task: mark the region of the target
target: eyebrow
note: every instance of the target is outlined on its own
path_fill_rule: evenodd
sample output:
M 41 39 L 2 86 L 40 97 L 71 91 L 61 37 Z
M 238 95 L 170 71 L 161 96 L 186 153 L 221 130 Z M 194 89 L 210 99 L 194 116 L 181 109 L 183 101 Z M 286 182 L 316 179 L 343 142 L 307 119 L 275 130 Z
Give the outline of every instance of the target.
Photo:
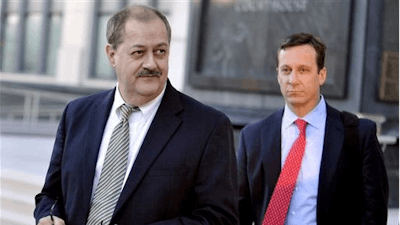
M 143 45 L 137 44 L 138 45 L 134 45 L 130 48 L 139 47 L 145 47 Z
M 135 44 L 137 45 L 133 45 L 131 48 L 131 49 L 134 48 L 143 48 L 146 46 L 139 44 Z M 162 42 L 156 45 L 157 47 L 164 46 L 168 46 L 168 44 L 164 42 Z
M 300 65 L 299 68 L 312 68 L 312 66 L 308 65 Z
M 157 45 L 158 47 L 163 46 L 168 46 L 168 44 L 164 42 L 162 42 Z
M 309 68 L 313 67 L 310 65 L 302 64 L 297 67 L 299 68 Z M 279 67 L 277 68 L 283 68 L 287 67 L 292 68 L 292 66 L 285 64 L 283 65 L 282 65 Z

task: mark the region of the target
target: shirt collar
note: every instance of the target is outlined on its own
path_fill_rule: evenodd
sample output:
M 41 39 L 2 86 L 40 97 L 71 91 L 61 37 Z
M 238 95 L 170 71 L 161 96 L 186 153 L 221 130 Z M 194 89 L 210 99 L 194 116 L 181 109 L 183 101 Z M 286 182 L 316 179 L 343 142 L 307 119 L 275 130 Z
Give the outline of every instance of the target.
M 321 98 L 319 102 L 315 108 L 302 118 L 301 119 L 305 120 L 308 124 L 318 129 L 322 128 L 327 115 L 326 110 L 326 103 L 322 94 L 321 96 L 320 94 Z M 299 118 L 295 113 L 294 114 L 286 103 L 285 105 L 284 112 L 282 122 L 282 127 L 286 129 L 287 128 L 295 122 L 295 120 Z
M 166 89 L 166 83 L 162 91 L 156 98 L 149 102 L 139 107 L 140 111 L 142 114 L 145 120 L 146 120 L 151 116 L 153 112 L 157 110 L 161 103 L 161 101 Z M 129 104 L 124 101 L 120 93 L 118 84 L 117 82 L 116 89 L 114 99 L 114 103 L 112 109 L 114 111 L 115 111 L 119 119 L 121 119 L 120 116 L 120 106 L 124 104 Z

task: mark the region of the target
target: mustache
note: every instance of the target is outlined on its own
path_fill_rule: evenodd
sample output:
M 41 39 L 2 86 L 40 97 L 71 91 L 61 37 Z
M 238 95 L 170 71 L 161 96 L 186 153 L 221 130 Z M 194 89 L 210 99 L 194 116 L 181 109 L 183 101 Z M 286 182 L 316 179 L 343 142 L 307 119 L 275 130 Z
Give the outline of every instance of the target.
M 136 75 L 141 76 L 150 76 L 148 75 L 153 76 L 160 76 L 161 74 L 161 72 L 152 70 L 144 70 L 140 72 Z

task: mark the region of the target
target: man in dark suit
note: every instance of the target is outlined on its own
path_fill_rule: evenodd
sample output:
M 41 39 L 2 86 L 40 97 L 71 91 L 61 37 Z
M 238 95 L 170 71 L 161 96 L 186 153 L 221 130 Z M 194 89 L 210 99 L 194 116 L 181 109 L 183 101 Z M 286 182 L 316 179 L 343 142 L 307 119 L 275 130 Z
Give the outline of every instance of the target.
M 281 45 L 277 53 L 278 82 L 286 103 L 284 107 L 262 121 L 246 126 L 242 131 L 238 152 L 239 214 L 241 225 L 251 225 L 254 221 L 256 225 L 277 224 L 297 225 L 304 224 L 341 224 L 386 224 L 387 217 L 388 183 L 382 153 L 376 135 L 376 125 L 371 121 L 342 113 L 329 106 L 320 93 L 320 88 L 326 80 L 327 72 L 324 66 L 325 46 L 319 39 L 309 34 L 300 33 L 288 37 Z
M 237 171 L 231 124 L 225 115 L 175 90 L 167 79 L 171 34 L 171 30 L 167 20 L 159 11 L 143 6 L 127 7 L 114 15 L 108 22 L 107 31 L 108 44 L 106 50 L 110 63 L 115 69 L 118 80 L 116 88 L 92 96 L 80 98 L 69 103 L 64 111 L 58 130 L 50 164 L 43 189 L 36 197 L 35 218 L 39 224 L 67 224 L 71 225 L 98 224 L 140 225 L 145 224 L 238 224 L 237 199 Z M 126 147 L 125 157 L 120 157 L 121 153 L 113 153 Z

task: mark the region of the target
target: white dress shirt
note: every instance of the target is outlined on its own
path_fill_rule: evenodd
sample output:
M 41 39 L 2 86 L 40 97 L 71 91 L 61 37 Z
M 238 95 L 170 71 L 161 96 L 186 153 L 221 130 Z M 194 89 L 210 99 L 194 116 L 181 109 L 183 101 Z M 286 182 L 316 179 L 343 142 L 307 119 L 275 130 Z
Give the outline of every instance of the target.
M 128 160 L 127 170 L 125 176 L 123 183 L 124 186 L 138 153 L 150 126 L 160 105 L 163 96 L 165 91 L 165 86 L 163 91 L 154 99 L 150 102 L 144 105 L 139 107 L 141 111 L 134 112 L 130 115 L 129 120 L 130 140 Z M 120 106 L 125 103 L 119 91 L 118 84 L 117 84 L 115 93 L 114 100 L 106 126 L 104 131 L 97 161 L 93 185 L 92 192 L 92 200 L 98 184 L 106 153 L 108 148 L 109 142 L 113 131 L 115 127 L 121 120 Z
M 321 99 L 317 106 L 314 109 L 301 119 L 305 120 L 308 123 L 306 127 L 306 143 L 305 150 L 295 189 L 290 203 L 287 216 L 285 222 L 286 225 L 300 225 L 304 224 L 311 225 L 316 225 L 316 210 L 318 190 L 319 174 L 323 148 L 327 112 L 326 111 L 326 104 L 322 95 L 321 94 Z M 299 118 L 290 110 L 286 103 L 282 120 L 281 139 L 281 165 L 283 166 L 291 147 L 299 135 L 299 131 L 294 121 Z

